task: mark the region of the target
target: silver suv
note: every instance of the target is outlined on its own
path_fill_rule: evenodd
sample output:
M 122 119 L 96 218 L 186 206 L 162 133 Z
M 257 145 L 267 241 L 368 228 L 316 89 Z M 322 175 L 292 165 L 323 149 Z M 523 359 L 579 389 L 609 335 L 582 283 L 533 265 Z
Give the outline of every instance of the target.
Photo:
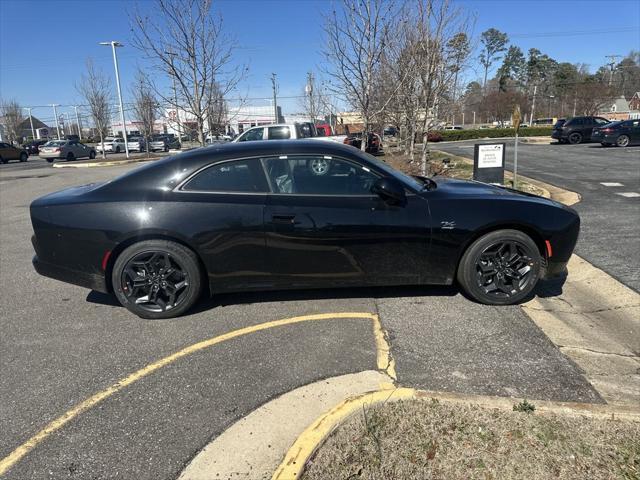
M 94 159 L 96 156 L 96 152 L 94 148 L 85 145 L 75 140 L 52 140 L 40 147 L 38 155 L 41 158 L 45 158 L 50 164 L 56 159 L 65 159 L 68 161 L 72 161 L 79 158 L 86 158 Z

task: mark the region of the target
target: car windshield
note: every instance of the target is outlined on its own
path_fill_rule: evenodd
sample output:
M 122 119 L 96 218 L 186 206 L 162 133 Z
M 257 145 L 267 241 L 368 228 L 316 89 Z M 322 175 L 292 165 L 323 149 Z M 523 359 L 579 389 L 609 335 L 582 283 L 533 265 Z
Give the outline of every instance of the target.
M 559 119 L 554 126 L 555 128 L 559 128 L 563 126 L 565 124 L 566 120 L 564 119 Z
M 409 185 L 416 190 L 421 191 L 428 183 L 428 181 L 426 182 L 421 179 L 409 176 L 392 167 L 388 164 L 380 160 L 373 156 L 367 154 L 367 160 L 375 165 L 381 170 L 404 183 Z
M 620 121 L 616 121 L 609 123 L 601 127 L 604 128 L 608 128 L 617 127 L 617 126 L 622 124 L 624 122 Z

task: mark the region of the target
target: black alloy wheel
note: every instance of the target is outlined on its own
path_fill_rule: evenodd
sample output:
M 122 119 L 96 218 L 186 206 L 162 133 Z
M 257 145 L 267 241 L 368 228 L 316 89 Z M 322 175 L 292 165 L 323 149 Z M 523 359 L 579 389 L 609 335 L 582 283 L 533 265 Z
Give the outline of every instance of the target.
M 472 244 L 465 253 L 460 263 L 458 274 L 458 280 L 468 294 L 476 300 L 484 304 L 503 305 L 517 303 L 529 295 L 537 283 L 540 272 L 541 258 L 538 248 L 531 238 L 522 232 L 515 230 L 500 230 L 485 235 Z
M 582 142 L 582 138 L 583 138 L 582 134 L 578 132 L 574 132 L 569 135 L 568 140 L 570 144 L 579 144 Z
M 616 145 L 620 147 L 626 147 L 629 145 L 630 141 L 630 140 L 629 136 L 623 134 L 619 136 L 618 137 L 616 141 Z
M 91 151 L 89 154 L 89 158 L 91 159 L 95 159 L 96 157 L 96 153 L 95 151 Z
M 149 240 L 132 245 L 119 255 L 113 267 L 112 280 L 115 294 L 122 305 L 140 317 L 154 319 L 175 317 L 185 312 L 198 300 L 201 288 L 201 274 L 197 258 L 193 252 L 182 245 L 173 242 L 161 240 Z
M 20 155 L 20 162 L 27 162 L 28 158 L 28 154 L 24 152 L 23 151 Z

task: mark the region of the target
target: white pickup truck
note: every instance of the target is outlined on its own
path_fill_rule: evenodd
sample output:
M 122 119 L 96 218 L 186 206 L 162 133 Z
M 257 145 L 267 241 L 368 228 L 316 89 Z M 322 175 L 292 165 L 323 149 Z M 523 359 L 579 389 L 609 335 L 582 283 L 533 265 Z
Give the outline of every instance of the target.
M 233 142 L 258 141 L 265 140 L 279 140 L 298 139 L 313 138 L 319 140 L 333 141 L 343 143 L 347 136 L 343 135 L 321 136 L 313 124 L 308 122 L 303 123 L 281 124 L 273 124 L 255 127 L 250 128 L 233 140 Z

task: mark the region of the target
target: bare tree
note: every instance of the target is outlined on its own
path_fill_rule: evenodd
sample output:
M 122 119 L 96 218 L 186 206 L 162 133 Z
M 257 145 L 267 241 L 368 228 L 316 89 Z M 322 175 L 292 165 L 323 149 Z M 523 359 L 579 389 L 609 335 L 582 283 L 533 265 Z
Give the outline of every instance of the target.
M 133 100 L 133 110 L 140 127 L 141 133 L 145 140 L 147 156 L 150 156 L 149 146 L 154 130 L 154 126 L 159 113 L 159 105 L 153 90 L 150 85 L 147 76 L 140 70 L 138 70 L 133 88 L 131 93 Z
M 133 44 L 151 59 L 157 69 L 175 80 L 178 100 L 181 109 L 193 118 L 197 126 L 199 143 L 205 144 L 205 126 L 210 104 L 216 97 L 209 93 L 215 85 L 220 94 L 224 97 L 234 90 L 246 71 L 243 67 L 234 67 L 231 62 L 234 42 L 223 31 L 222 19 L 219 15 L 215 16 L 211 13 L 212 0 L 156 0 L 153 6 L 145 7 L 144 13 L 137 11 L 132 15 L 133 29 Z M 171 94 L 153 83 L 156 94 L 167 104 L 175 104 Z
M 458 72 L 458 66 L 464 62 L 464 54 L 457 49 L 453 51 L 449 46 L 467 30 L 469 20 L 458 7 L 453 7 L 449 0 L 420 0 L 413 22 L 407 22 L 407 26 L 410 30 L 409 39 L 413 60 L 420 84 L 420 104 L 421 128 L 423 136 L 423 143 L 421 155 L 421 166 L 423 175 L 427 174 L 427 164 L 429 159 L 428 136 L 429 131 L 443 112 L 438 110 L 444 103 L 444 96 Z
M 393 13 L 393 3 L 382 0 L 342 0 L 340 12 L 334 10 L 325 20 L 324 30 L 326 35 L 324 55 L 329 65 L 327 73 L 335 79 L 338 87 L 337 93 L 341 94 L 350 105 L 361 114 L 364 126 L 362 150 L 366 149 L 368 136 L 374 119 L 380 108 L 374 104 L 374 83 L 375 77 L 380 68 L 382 54 L 390 42 L 393 31 L 393 24 L 395 17 Z M 391 100 L 390 96 L 382 105 L 383 107 Z
M 86 65 L 87 69 L 86 75 L 82 75 L 79 84 L 76 84 L 76 89 L 83 97 L 88 106 L 95 128 L 100 138 L 100 142 L 102 147 L 102 157 L 106 158 L 104 143 L 104 138 L 107 134 L 108 127 L 111 120 L 111 112 L 110 105 L 113 104 L 112 91 L 113 91 L 109 77 L 105 75 L 102 71 L 95 68 L 91 59 L 87 59 Z
M 208 96 L 207 107 L 207 118 L 210 134 L 215 135 L 220 135 L 225 134 L 226 124 L 228 113 L 227 103 L 225 99 L 222 91 L 217 83 L 213 82 L 207 90 L 206 92 Z
M 16 100 L 10 100 L 6 101 L 0 101 L 0 120 L 4 126 L 6 139 L 11 143 L 19 140 L 20 134 L 20 125 L 24 120 L 23 109 Z
M 313 72 L 307 72 L 307 81 L 304 88 L 304 94 L 300 102 L 302 108 L 305 113 L 313 123 L 317 120 L 324 103 L 316 81 Z

